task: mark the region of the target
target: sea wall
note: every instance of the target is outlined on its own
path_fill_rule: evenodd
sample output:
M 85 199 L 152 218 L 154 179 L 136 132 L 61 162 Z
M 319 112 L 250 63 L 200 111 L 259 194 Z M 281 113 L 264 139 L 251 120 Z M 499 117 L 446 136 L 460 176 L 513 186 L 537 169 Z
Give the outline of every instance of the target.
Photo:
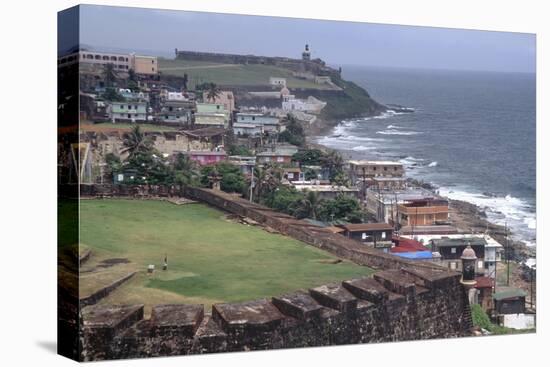
M 460 282 L 460 275 L 439 271 L 424 271 L 388 270 L 375 273 L 373 277 L 348 280 L 271 298 L 233 304 L 215 304 L 207 315 L 202 305 L 160 305 L 153 307 L 151 319 L 143 319 L 143 305 L 119 306 L 90 306 L 83 309 L 80 341 L 82 347 L 81 360 L 86 361 L 211 353 L 365 343 L 370 343 L 454 337 L 470 335 L 472 324 L 470 310 L 466 294 Z

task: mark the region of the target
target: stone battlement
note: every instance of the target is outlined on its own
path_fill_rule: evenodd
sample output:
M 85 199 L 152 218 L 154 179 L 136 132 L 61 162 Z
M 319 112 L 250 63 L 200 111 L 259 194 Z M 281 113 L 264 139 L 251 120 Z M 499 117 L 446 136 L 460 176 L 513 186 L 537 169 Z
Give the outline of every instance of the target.
M 375 273 L 373 277 L 354 279 L 270 298 L 230 304 L 214 304 L 210 313 L 206 314 L 202 305 L 160 305 L 153 307 L 151 319 L 143 319 L 143 305 L 119 306 L 86 306 L 82 312 L 81 348 L 81 361 L 147 357 L 303 347 L 427 339 L 464 336 L 469 335 L 472 325 L 467 296 L 460 282 L 460 274 L 450 274 L 446 272 L 407 272 L 403 270 L 388 270 Z
M 357 263 L 379 269 L 372 277 L 347 280 L 266 299 L 230 304 L 215 304 L 207 314 L 202 305 L 159 305 L 153 308 L 151 319 L 143 319 L 143 305 L 123 306 L 95 305 L 82 308 L 80 320 L 80 359 L 85 361 L 98 360 L 272 349 L 441 338 L 469 335 L 472 327 L 471 313 L 467 295 L 460 281 L 461 274 L 428 262 L 415 262 L 385 253 L 324 229 L 238 197 L 215 190 L 187 187 L 100 185 L 80 185 L 80 197 L 108 197 L 149 198 L 188 197 L 240 216 L 246 217 L 291 237 Z

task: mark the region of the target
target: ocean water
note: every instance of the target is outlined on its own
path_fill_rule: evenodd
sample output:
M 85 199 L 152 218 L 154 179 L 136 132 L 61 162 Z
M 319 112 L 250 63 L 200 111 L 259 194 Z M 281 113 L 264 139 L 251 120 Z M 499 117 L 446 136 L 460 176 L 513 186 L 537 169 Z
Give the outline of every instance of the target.
M 384 104 L 396 104 L 415 109 L 413 113 L 387 113 L 376 117 L 344 121 L 329 134 L 318 138 L 318 142 L 341 151 L 346 158 L 397 160 L 405 164 L 408 176 L 435 184 L 443 196 L 473 203 L 485 209 L 489 220 L 495 223 L 509 226 L 515 237 L 533 246 L 536 242 L 536 87 L 535 74 L 399 69 L 348 66 L 343 69 L 343 77 L 367 89 L 373 98 Z

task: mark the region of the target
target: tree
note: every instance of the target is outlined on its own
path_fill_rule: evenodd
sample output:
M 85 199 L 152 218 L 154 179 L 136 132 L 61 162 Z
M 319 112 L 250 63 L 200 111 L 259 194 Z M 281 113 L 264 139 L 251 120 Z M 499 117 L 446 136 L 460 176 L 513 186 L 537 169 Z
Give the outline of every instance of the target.
M 123 148 L 121 149 L 121 153 L 128 153 L 130 157 L 138 153 L 152 153 L 153 143 L 150 138 L 145 135 L 141 130 L 139 125 L 135 125 L 130 132 L 131 133 L 126 134 L 123 140 Z
M 319 209 L 320 209 L 321 201 L 317 192 L 311 191 L 307 191 L 302 200 L 300 200 L 297 207 L 294 212 L 294 215 L 299 218 L 311 218 L 317 220 Z
M 321 165 L 321 160 L 324 154 L 321 150 L 317 149 L 304 149 L 306 150 L 301 150 L 294 154 L 292 158 L 293 161 L 297 162 L 301 165 Z
M 318 174 L 316 170 L 311 168 L 306 168 L 304 172 L 304 177 L 306 181 L 316 180 L 318 178 Z
M 104 73 L 104 79 L 106 87 L 112 87 L 116 84 L 117 76 L 116 72 L 115 71 L 114 64 L 110 63 L 106 65 L 105 64 Z
M 279 141 L 283 142 L 287 142 L 290 144 L 297 146 L 303 146 L 305 143 L 305 134 L 303 128 L 300 123 L 296 120 L 294 116 L 288 114 L 287 117 L 288 123 L 287 123 L 285 131 L 279 134 Z
M 215 83 L 209 83 L 207 90 L 207 100 L 213 102 L 221 95 L 221 91 Z
M 182 153 L 178 153 L 175 158 L 173 166 L 174 182 L 178 184 L 184 185 L 195 186 L 199 184 L 199 172 L 196 163 L 193 161 L 186 155 Z
M 324 221 L 344 220 L 352 222 L 360 222 L 362 215 L 359 203 L 356 199 L 340 193 L 335 199 L 323 201 L 320 205 L 319 216 Z
M 119 102 L 125 101 L 125 99 L 121 94 L 117 92 L 115 88 L 111 87 L 107 87 L 105 91 L 102 96 L 106 101 L 110 101 Z
M 248 156 L 253 156 L 252 152 L 247 148 L 245 146 L 239 145 L 231 145 L 229 148 L 228 153 L 229 151 L 229 155 Z
M 344 170 L 343 172 L 344 161 L 342 157 L 338 152 L 334 150 L 330 150 L 329 152 L 324 155 L 321 159 L 321 167 L 328 169 L 329 173 L 329 178 L 332 182 L 340 174 L 345 175 Z
M 186 91 L 187 91 L 188 87 L 188 74 L 186 73 L 184 73 L 183 78 L 183 90 Z
M 138 90 L 138 87 L 137 76 L 134 70 L 133 69 L 129 69 L 128 72 L 128 81 L 127 85 L 130 90 L 134 91 Z
M 129 69 L 128 72 L 128 78 L 130 81 L 137 82 L 137 76 L 134 70 L 135 69 Z
M 265 164 L 264 166 L 256 166 L 254 169 L 254 176 L 255 180 L 254 185 L 254 192 L 253 196 L 257 202 L 265 203 L 270 193 L 274 192 L 280 185 L 283 173 L 280 167 L 269 164 Z
M 265 199 L 265 204 L 271 208 L 277 211 L 285 213 L 291 215 L 296 215 L 300 206 L 300 202 L 304 199 L 304 194 L 296 190 L 295 188 L 282 185 L 267 193 Z
M 115 173 L 120 171 L 122 167 L 122 163 L 120 157 L 116 155 L 113 153 L 107 153 L 105 156 L 105 162 L 107 166 L 107 170 L 106 174 L 112 179 L 113 179 Z
M 233 193 L 244 193 L 246 188 L 244 176 L 238 167 L 228 162 L 221 162 L 214 165 L 206 166 L 202 167 L 200 173 L 200 184 L 205 187 L 210 187 L 210 177 L 215 175 L 217 176 L 221 176 L 220 187 L 222 191 Z

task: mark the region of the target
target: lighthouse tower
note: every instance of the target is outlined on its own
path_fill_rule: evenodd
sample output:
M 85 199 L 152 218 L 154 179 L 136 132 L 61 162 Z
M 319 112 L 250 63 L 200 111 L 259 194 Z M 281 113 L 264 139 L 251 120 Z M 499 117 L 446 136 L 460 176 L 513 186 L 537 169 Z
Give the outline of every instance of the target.
M 308 43 L 307 45 L 306 43 L 304 51 L 302 53 L 302 60 L 309 61 L 311 60 L 311 54 Z

